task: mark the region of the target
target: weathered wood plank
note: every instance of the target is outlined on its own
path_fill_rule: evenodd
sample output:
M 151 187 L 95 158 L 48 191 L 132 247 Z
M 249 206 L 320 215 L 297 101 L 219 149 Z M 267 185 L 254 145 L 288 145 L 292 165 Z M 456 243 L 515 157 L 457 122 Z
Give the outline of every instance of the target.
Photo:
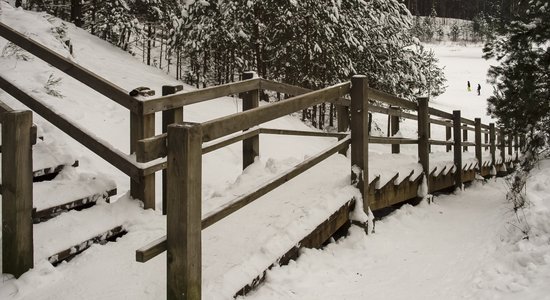
M 345 82 L 328 88 L 312 92 L 298 96 L 282 101 L 252 109 L 243 112 L 230 115 L 219 118 L 202 123 L 203 131 L 203 138 L 205 142 L 248 128 L 255 126 L 260 124 L 306 108 L 319 103 L 327 102 L 331 99 L 343 96 L 349 93 L 350 89 L 350 82 Z
M 170 109 L 162 112 L 162 133 L 166 133 L 169 125 L 183 122 L 184 111 L 182 106 L 178 108 Z M 167 172 L 165 168 L 162 172 L 162 212 L 165 216 L 167 212 Z M 172 86 L 168 85 L 164 85 L 162 88 L 162 96 L 172 95 L 178 92 L 183 90 L 183 85 L 176 85 Z M 136 150 L 136 158 L 138 162 L 145 162 L 139 160 L 140 158 Z M 138 149 L 139 147 L 139 141 L 138 143 Z
M 480 167 L 480 171 L 481 171 L 481 167 L 483 163 L 482 154 L 482 146 L 483 148 L 482 139 L 482 127 L 481 119 L 479 118 L 475 118 L 475 152 L 476 158 Z
M 416 139 L 402 138 L 382 137 L 378 137 L 372 136 L 368 138 L 369 142 L 369 143 L 378 144 L 389 144 L 393 145 L 412 144 L 417 144 L 418 140 Z
M 489 124 L 490 128 L 490 132 L 489 137 L 490 135 L 490 150 L 493 167 L 494 166 L 496 165 L 496 133 L 495 126 L 494 122 Z
M 259 136 L 255 135 L 247 138 L 243 140 L 242 145 L 242 166 L 243 170 L 247 168 L 250 165 L 254 163 L 256 157 L 258 157 L 260 153 Z M 243 93 L 240 94 L 242 99 L 242 108 L 243 112 L 259 107 L 259 101 L 260 97 L 259 93 L 259 89 L 254 90 Z M 243 80 L 251 79 L 255 76 L 255 72 L 245 72 L 242 76 Z M 248 130 L 247 127 L 244 131 Z
M 454 143 L 453 141 L 449 141 L 435 140 L 430 139 L 429 142 L 432 145 L 448 146 L 452 146 Z
M 417 110 L 417 104 L 411 101 L 392 95 L 369 87 L 368 95 L 368 99 L 382 102 L 386 103 L 390 105 L 413 110 Z
M 32 111 L 14 111 L 12 112 L 4 113 L 2 125 L 2 143 L 3 147 L 2 162 L 2 272 L 12 274 L 17 278 L 34 266 L 33 249 L 33 225 L 32 221 L 33 199 L 33 189 L 31 137 Z
M 390 133 L 392 137 L 396 135 L 399 132 L 400 128 L 400 117 L 395 115 L 390 115 Z M 391 146 L 392 150 L 392 154 L 399 154 L 400 152 L 400 146 L 399 144 L 395 144 Z M 392 109 L 388 111 L 395 112 L 401 112 L 399 108 L 393 109 L 392 107 Z
M 140 113 L 140 102 L 128 95 L 128 92 L 87 69 L 64 57 L 58 54 L 37 42 L 14 30 L 4 24 L 0 23 L 0 36 L 1 36 L 53 66 L 105 96 L 133 112 Z
M 202 221 L 202 228 L 204 229 L 208 227 L 231 214 L 268 193 L 283 184 L 299 175 L 336 153 L 340 150 L 348 147 L 352 139 L 348 136 L 327 149 L 316 155 L 307 159 L 293 168 L 272 179 L 268 182 L 257 188 L 252 192 L 244 196 L 237 198 L 206 214 Z
M 205 88 L 178 94 L 169 95 L 153 99 L 143 100 L 143 114 L 151 114 L 157 112 L 181 107 L 217 98 L 241 93 L 253 90 L 259 89 L 260 78 L 257 78 Z
M 451 114 L 440 110 L 432 107 L 429 107 L 428 111 L 430 115 L 431 115 L 446 119 L 451 120 L 453 119 L 453 115 Z
M 427 175 L 430 169 L 429 150 L 429 116 L 430 108 L 428 104 L 429 98 L 423 97 L 418 99 L 418 123 L 417 121 L 418 129 L 418 154 L 419 162 L 422 166 L 424 172 L 425 172 Z M 428 182 L 428 190 L 429 188 L 429 180 Z
M 102 158 L 130 177 L 139 180 L 139 171 L 131 157 L 114 148 L 105 141 L 91 133 L 87 130 L 78 126 L 67 120 L 61 115 L 57 113 L 50 108 L 26 93 L 7 80 L 0 76 L 0 88 L 7 92 L 15 98 L 61 130 Z
M 369 115 L 368 111 L 370 90 L 367 77 L 363 75 L 352 76 L 351 103 L 350 109 L 351 113 L 351 138 L 352 142 L 351 147 L 351 183 L 358 188 L 361 193 L 363 200 L 363 210 L 368 213 L 369 205 L 369 197 L 368 193 L 369 189 L 368 178 L 368 148 L 370 134 L 369 129 Z
M 369 110 L 370 112 L 386 114 L 392 116 L 404 118 L 413 120 L 417 120 L 418 119 L 417 115 L 416 115 L 409 113 L 404 112 L 400 110 L 395 107 L 387 108 L 375 105 L 371 103 L 369 103 Z
M 196 300 L 201 299 L 201 218 L 202 144 L 202 127 L 197 124 L 173 124 L 168 127 L 168 166 L 167 173 L 168 177 L 167 226 L 167 299 Z
M 453 110 L 453 130 L 454 148 L 453 146 L 454 152 L 454 163 L 456 171 L 455 172 L 455 188 L 462 189 L 463 180 L 462 179 L 462 158 L 461 143 L 462 145 L 461 136 L 461 114 L 460 110 Z
M 261 134 L 283 135 L 292 136 L 304 136 L 317 137 L 338 138 L 342 138 L 347 136 L 349 134 L 343 133 L 333 133 L 325 132 L 307 131 L 295 130 L 277 129 L 265 128 L 261 128 L 259 129 Z
M 272 179 L 268 182 L 257 188 L 251 193 L 233 200 L 206 215 L 202 221 L 202 229 L 205 229 L 231 214 L 241 208 L 254 201 L 311 168 L 342 149 L 349 147 L 352 138 L 348 136 L 315 156 L 309 158 L 291 169 Z M 141 262 L 145 262 L 151 259 L 166 250 L 166 236 L 152 242 L 136 251 L 136 261 Z

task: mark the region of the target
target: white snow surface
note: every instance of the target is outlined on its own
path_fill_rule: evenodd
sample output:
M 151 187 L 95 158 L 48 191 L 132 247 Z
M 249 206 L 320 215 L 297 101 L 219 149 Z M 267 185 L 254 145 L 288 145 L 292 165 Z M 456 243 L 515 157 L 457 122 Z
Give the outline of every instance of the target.
M 540 239 L 520 240 L 511 233 L 509 206 L 504 201 L 504 186 L 501 179 L 448 196 L 436 198 L 433 205 L 406 206 L 376 224 L 376 233 L 366 237 L 359 228 L 352 227 L 349 237 L 330 244 L 324 250 L 305 250 L 297 262 L 268 271 L 267 282 L 249 297 L 256 299 L 417 299 L 466 298 L 495 299 L 520 295 L 537 300 L 549 292 L 542 279 L 548 278 L 548 227 L 539 231 Z M 165 253 L 144 264 L 136 263 L 133 251 L 166 234 L 166 219 L 158 211 L 142 210 L 139 202 L 128 197 L 129 181 L 126 176 L 36 115 L 34 120 L 46 141 L 53 141 L 67 153 L 76 153 L 82 169 L 99 172 L 117 183 L 119 195 L 112 204 L 103 203 L 82 212 L 70 212 L 35 227 L 35 268 L 16 280 L 5 273 L 0 284 L 0 299 L 164 299 L 166 278 Z M 322 163 L 229 217 L 203 231 L 203 299 L 227 299 L 257 276 L 285 252 L 352 197 L 359 197 L 357 190 L 350 186 L 350 161 L 344 155 L 335 155 Z M 0 56 L 0 73 L 63 115 L 124 152 L 129 151 L 129 114 L 127 110 L 36 58 L 26 62 L 11 56 Z M 243 172 L 240 142 L 203 156 L 203 214 L 247 192 L 334 143 L 337 139 L 270 136 L 260 136 L 260 158 Z M 74 56 L 70 55 L 64 44 L 51 33 L 52 26 L 59 25 L 60 20 L 45 18 L 45 14 L 22 11 L 0 1 L 0 20 L 127 90 L 146 85 L 160 94 L 162 84 L 181 84 L 155 68 L 145 66 L 130 55 L 68 23 L 68 37 L 74 46 Z M 488 63 L 480 58 L 482 48 L 451 45 L 432 46 L 445 66 L 449 85 L 447 93 L 432 101 L 431 105 L 446 111 L 461 109 L 465 118 L 482 117 L 484 124 L 491 120 L 485 115 L 486 99 L 466 90 L 466 80 L 483 85 Z M 398 182 L 414 171 L 413 179 L 421 173 L 414 146 L 402 145 L 402 154 L 390 154 L 390 145 L 371 145 L 369 156 L 369 181 L 380 175 L 380 185 L 385 184 L 399 172 Z M 48 255 L 118 225 L 123 225 L 129 232 L 115 243 L 93 246 L 69 262 L 54 268 L 45 259 Z M 227 97 L 185 107 L 185 121 L 200 122 L 240 111 L 241 104 L 238 98 Z M 542 182 L 528 191 L 541 189 L 533 203 L 532 223 L 547 227 L 548 214 L 543 201 L 548 193 L 543 178 L 550 178 L 550 162 L 542 166 L 538 177 Z M 294 117 L 287 116 L 261 125 L 267 127 L 303 130 L 312 130 Z M 432 169 L 451 165 L 452 156 L 443 147 L 433 146 Z M 62 81 L 57 88 L 64 98 L 47 95 L 44 85 L 51 74 Z M 416 137 L 416 123 L 403 121 L 399 135 L 405 137 Z M 18 110 L 25 107 L 1 90 L 0 98 Z M 90 178 L 77 172 L 69 172 L 58 180 L 73 180 Z M 445 139 L 445 128 L 434 125 L 433 139 Z M 387 127 L 384 118 L 375 113 L 375 120 L 380 128 Z M 157 179 L 157 208 L 160 208 L 160 175 Z M 463 159 L 465 166 L 473 161 L 472 150 Z M 0 50 L 8 43 L 0 38 Z M 157 117 L 157 134 L 161 117 Z

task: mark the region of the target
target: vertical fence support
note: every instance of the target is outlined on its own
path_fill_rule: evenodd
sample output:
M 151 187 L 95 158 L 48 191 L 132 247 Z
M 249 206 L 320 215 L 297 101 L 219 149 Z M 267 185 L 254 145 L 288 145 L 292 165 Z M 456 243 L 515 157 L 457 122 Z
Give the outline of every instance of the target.
M 447 127 L 446 125 L 446 141 L 450 141 L 452 138 L 452 127 Z M 451 145 L 447 145 L 446 148 L 446 152 L 450 152 L 452 150 L 452 146 Z
M 514 136 L 514 143 L 515 155 L 515 159 L 516 161 L 519 157 L 519 138 L 517 134 L 515 135 Z
M 481 125 L 481 119 L 479 118 L 475 118 L 475 152 L 476 158 L 478 162 L 478 167 L 480 175 L 481 175 L 483 163 L 482 158 L 482 148 L 481 143 L 482 145 Z
M 142 139 L 154 136 L 155 134 L 155 114 L 141 115 L 131 111 L 130 120 L 130 152 L 134 153 L 136 148 L 137 142 Z M 152 174 L 141 177 L 139 182 L 131 179 L 130 193 L 132 197 L 143 201 L 145 209 L 155 209 L 155 174 Z
M 337 123 L 337 128 L 338 132 L 347 132 L 350 127 L 350 111 L 348 106 L 340 105 L 336 105 Z M 338 153 L 345 156 L 347 153 L 347 149 L 343 149 Z
M 505 164 L 506 160 L 506 146 L 505 135 L 503 129 L 501 129 L 503 128 L 499 129 L 499 143 L 500 155 L 502 162 L 503 166 Z
M 168 126 L 168 140 L 167 169 L 168 178 L 167 249 L 167 299 L 196 300 L 201 299 L 201 198 L 202 156 L 202 127 L 197 124 L 173 124 Z
M 491 155 L 492 163 L 493 166 L 496 167 L 496 135 L 495 126 L 494 122 L 489 124 L 490 128 L 490 151 Z
M 351 121 L 350 125 L 351 129 L 351 161 L 352 169 L 351 178 L 352 184 L 356 185 L 360 191 L 363 198 L 363 210 L 368 213 L 369 202 L 368 195 L 368 143 L 369 135 L 368 126 L 369 122 L 368 103 L 368 80 L 366 76 L 360 75 L 352 76 L 351 85 Z
M 459 188 L 462 189 L 462 182 L 463 184 L 462 175 L 462 149 L 461 145 L 462 141 L 461 136 L 461 110 L 453 110 L 453 124 L 454 146 L 454 162 L 456 170 L 455 171 L 455 188 Z
M 520 147 L 520 151 L 524 151 L 525 150 L 526 142 L 526 134 L 521 134 L 520 137 L 520 144 L 519 142 Z
M 17 278 L 33 267 L 34 262 L 33 255 L 33 223 L 32 219 L 33 201 L 33 187 L 31 137 L 32 111 L 14 111 L 3 114 L 2 129 L 2 255 L 2 272 L 12 274 Z
M 468 142 L 468 130 L 466 129 L 462 129 L 462 137 L 464 142 Z M 463 152 L 467 152 L 468 151 L 468 147 L 469 146 L 465 145 L 463 147 Z M 465 123 L 464 126 L 467 126 Z
M 508 134 L 508 141 L 507 139 L 508 145 L 508 156 L 509 154 L 511 158 L 512 154 L 514 154 L 513 143 L 514 136 L 512 134 Z
M 182 106 L 178 108 L 170 109 L 162 112 L 162 132 L 165 133 L 167 132 L 168 125 L 176 123 L 183 123 L 183 115 L 184 111 Z M 162 212 L 165 216 L 167 212 L 167 171 L 165 168 L 162 172 Z M 183 90 L 183 86 L 179 85 L 173 86 L 166 85 L 162 87 L 162 96 L 165 96 L 177 93 L 179 91 Z
M 399 132 L 400 128 L 400 120 L 399 116 L 393 115 L 390 117 L 391 136 L 393 136 Z M 400 145 L 398 144 L 392 144 L 392 153 L 397 154 L 401 153 L 400 152 Z M 395 111 L 399 111 L 399 108 L 394 108 Z
M 418 105 L 418 154 L 419 162 L 422 166 L 425 177 L 427 181 L 426 183 L 428 186 L 428 191 L 430 191 L 429 182 L 430 167 L 429 160 L 429 108 L 428 103 L 429 99 L 426 97 L 422 97 L 417 99 Z
M 484 136 L 484 142 L 485 144 L 489 144 L 489 133 L 485 133 Z M 485 151 L 489 150 L 489 146 L 485 146 Z
M 260 136 L 256 135 L 247 139 L 243 140 L 242 144 L 243 162 L 243 169 L 254 163 L 255 158 L 259 155 L 259 137 Z M 242 107 L 243 111 L 249 110 L 255 108 L 259 107 L 259 90 L 255 90 L 241 94 L 242 102 Z M 244 72 L 242 75 L 242 79 L 245 80 L 251 79 L 255 76 L 255 72 Z

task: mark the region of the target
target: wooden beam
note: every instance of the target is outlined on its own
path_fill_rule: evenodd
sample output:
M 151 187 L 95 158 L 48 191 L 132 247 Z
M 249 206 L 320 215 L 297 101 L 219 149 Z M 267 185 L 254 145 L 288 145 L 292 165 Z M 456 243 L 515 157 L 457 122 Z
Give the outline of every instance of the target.
M 2 125 L 2 144 L 3 148 L 2 161 L 2 272 L 12 274 L 17 278 L 34 266 L 33 249 L 33 221 L 32 217 L 33 205 L 33 187 L 31 137 L 32 111 L 14 111 L 12 112 L 4 113 Z
M 493 167 L 494 166 L 496 166 L 496 133 L 495 126 L 494 122 L 489 124 L 490 128 L 490 150 L 492 162 Z
M 368 215 L 369 203 L 368 193 L 369 189 L 368 178 L 368 168 L 369 130 L 369 115 L 368 110 L 370 89 L 368 85 L 368 80 L 366 76 L 362 75 L 357 75 L 352 77 L 351 100 L 351 104 L 350 108 L 351 114 L 351 138 L 352 142 L 351 147 L 351 183 L 359 189 L 363 199 L 363 209 Z
M 184 111 L 182 106 L 179 108 L 170 109 L 162 112 L 162 133 L 167 133 L 167 129 L 169 125 L 183 122 Z M 162 211 L 163 215 L 167 215 L 167 171 L 165 168 L 162 172 Z M 178 92 L 183 90 L 183 85 L 176 85 L 172 86 L 168 85 L 164 85 L 162 88 L 162 96 L 172 95 Z M 136 158 L 140 163 L 139 156 L 136 150 Z M 138 149 L 140 144 L 138 143 Z
M 258 125 L 263 123 L 323 102 L 327 102 L 331 99 L 337 98 L 348 94 L 350 90 L 350 82 L 342 83 L 320 90 L 298 96 L 282 101 L 248 110 L 244 112 L 230 115 L 202 123 L 203 131 L 203 138 L 205 142 L 248 128 Z
M 144 115 L 130 111 L 130 153 L 134 154 L 137 148 L 138 141 L 155 135 L 155 114 Z M 155 209 L 155 174 L 148 174 L 150 175 L 145 175 L 138 179 L 132 179 L 130 185 L 130 193 L 131 197 L 142 200 L 145 209 Z
M 78 126 L 69 121 L 46 105 L 23 91 L 10 82 L 0 76 L 0 87 L 5 91 L 39 115 L 58 128 L 121 171 L 132 178 L 139 180 L 139 170 L 131 157 L 112 147 L 110 144 L 91 133 L 87 130 Z
M 480 167 L 480 171 L 481 171 L 481 167 L 483 163 L 482 154 L 482 145 L 483 147 L 482 140 L 481 123 L 481 119 L 479 118 L 475 118 L 475 152 L 476 158 Z
M 393 145 L 412 144 L 418 144 L 418 140 L 416 139 L 402 138 L 380 137 L 371 136 L 370 138 L 369 136 L 369 143 L 378 144 L 389 144 Z
M 453 141 L 449 141 L 435 140 L 430 139 L 429 142 L 432 145 L 446 146 L 449 147 L 453 145 L 454 145 L 454 143 Z
M 119 104 L 127 108 L 133 112 L 140 112 L 140 103 L 132 97 L 128 95 L 128 92 L 124 90 L 87 69 L 64 57 L 51 50 L 37 42 L 14 30 L 0 22 L 0 36 L 6 39 L 72 77 Z
M 390 115 L 390 132 L 392 137 L 396 135 L 399 132 L 400 128 L 400 116 Z M 398 144 L 393 144 L 391 148 L 392 152 L 392 154 L 399 154 L 400 152 L 400 145 Z M 400 108 L 392 108 L 391 111 L 395 111 L 400 112 Z
M 418 119 L 417 115 L 416 115 L 402 111 L 396 107 L 393 107 L 387 108 L 375 105 L 371 103 L 369 103 L 369 112 L 371 112 L 385 114 L 392 116 L 414 120 Z
M 454 110 L 453 113 L 454 119 L 453 117 L 453 122 L 454 128 L 453 126 L 454 145 L 453 150 L 454 148 L 454 164 L 456 169 L 455 174 L 455 178 L 454 182 L 455 184 L 455 188 L 462 189 L 463 180 L 462 179 L 462 159 L 461 142 L 462 144 L 461 137 L 461 114 L 460 110 Z
M 503 165 L 506 161 L 505 157 L 506 155 L 506 147 L 505 136 L 503 128 L 502 128 L 500 129 L 499 130 L 499 143 L 500 155 Z
M 143 101 L 143 114 L 151 114 L 157 112 L 176 108 L 222 97 L 246 92 L 259 89 L 260 78 L 256 78 L 252 79 L 205 88 L 178 94 L 170 95 Z
M 429 114 L 430 109 L 428 103 L 429 99 L 425 97 L 416 99 L 418 100 L 418 156 L 419 162 L 422 166 L 423 170 L 425 174 L 429 174 L 430 169 L 429 152 Z
M 368 95 L 368 99 L 383 102 L 393 106 L 404 108 L 406 109 L 417 110 L 418 108 L 417 104 L 411 101 L 380 91 L 369 87 Z
M 348 136 L 315 156 L 308 159 L 289 170 L 274 178 L 256 189 L 251 193 L 235 199 L 222 206 L 206 215 L 202 222 L 202 229 L 205 229 L 241 208 L 254 201 L 311 168 L 342 149 L 349 147 L 352 138 Z M 136 253 L 136 261 L 141 262 L 145 262 L 151 259 L 166 250 L 166 237 L 162 237 L 137 250 Z
M 432 107 L 429 107 L 428 112 L 431 115 L 446 119 L 451 120 L 453 119 L 453 115 L 449 113 L 436 109 Z
M 243 170 L 247 168 L 250 165 L 254 163 L 256 157 L 260 156 L 259 136 L 255 135 L 243 140 L 242 145 L 242 166 Z M 249 92 L 241 93 L 240 95 L 242 99 L 242 108 L 243 112 L 259 107 L 259 101 L 260 97 L 259 93 L 259 89 L 248 91 Z M 245 80 L 253 79 L 255 72 L 246 72 L 242 74 L 242 79 Z M 245 131 L 249 129 L 247 128 L 242 130 Z
M 260 128 L 259 130 L 261 134 L 283 135 L 292 136 L 302 136 L 317 137 L 338 138 L 342 138 L 347 136 L 349 134 L 343 133 L 331 133 L 327 132 L 307 131 L 294 130 L 278 129 L 264 128 Z
M 204 219 L 202 221 L 202 228 L 205 229 L 238 210 L 268 193 L 318 164 L 339 151 L 340 150 L 348 147 L 351 141 L 351 137 L 347 137 L 332 146 L 324 150 L 317 155 L 309 158 L 296 166 L 290 170 L 285 172 L 259 187 L 249 194 L 239 197 L 221 206 L 205 215 Z
M 168 126 L 168 166 L 167 173 L 168 177 L 167 226 L 167 299 L 196 300 L 201 299 L 201 271 L 202 267 L 201 250 L 201 205 L 202 151 L 201 147 L 202 141 L 202 127 L 197 124 L 173 124 Z

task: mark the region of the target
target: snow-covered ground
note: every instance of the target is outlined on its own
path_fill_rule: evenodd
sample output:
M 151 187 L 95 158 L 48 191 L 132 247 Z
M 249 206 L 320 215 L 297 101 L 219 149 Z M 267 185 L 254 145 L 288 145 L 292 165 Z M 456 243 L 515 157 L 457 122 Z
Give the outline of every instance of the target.
M 250 297 L 258 299 L 270 298 L 321 299 L 391 299 L 406 295 L 413 298 L 501 297 L 522 286 L 537 286 L 537 268 L 544 269 L 549 259 L 544 256 L 544 243 L 531 239 L 523 246 L 543 254 L 520 258 L 524 251 L 515 251 L 516 256 L 507 259 L 496 250 L 517 246 L 514 234 L 507 234 L 509 215 L 504 201 L 503 184 L 501 180 L 480 185 L 456 195 L 437 198 L 434 205 L 406 206 L 377 224 L 376 234 L 366 237 L 353 227 L 349 237 L 332 244 L 324 250 L 309 250 L 295 263 L 269 272 L 267 282 Z M 127 196 L 129 179 L 35 114 L 35 121 L 46 141 L 55 140 L 61 149 L 77 155 L 82 168 L 99 171 L 117 183 L 119 195 L 113 204 L 99 203 L 89 215 L 102 215 L 106 223 L 123 223 L 129 233 L 114 243 L 95 245 L 71 261 L 54 268 L 44 258 L 43 253 L 53 247 L 56 221 L 36 227 L 35 234 L 41 235 L 35 242 L 43 244 L 35 256 L 36 267 L 16 280 L 5 274 L 0 285 L 0 299 L 162 299 L 165 294 L 165 253 L 144 264 L 134 262 L 134 250 L 165 234 L 165 218 L 157 211 L 141 210 L 138 203 Z M 226 299 L 266 268 L 284 251 L 356 193 L 349 185 L 349 160 L 341 155 L 335 155 L 320 165 L 203 232 L 203 286 L 205 299 Z M 0 73 L 25 89 L 68 118 L 77 122 L 122 151 L 129 150 L 129 112 L 36 58 L 25 61 L 9 55 L 1 55 Z M 243 172 L 241 168 L 240 143 L 205 155 L 203 161 L 203 213 L 207 212 L 238 195 L 246 192 L 333 143 L 336 139 L 261 136 L 261 159 Z M 40 14 L 16 10 L 0 1 L 0 21 L 12 26 L 127 90 L 146 85 L 160 93 L 161 85 L 178 83 L 157 69 L 146 66 L 126 53 L 70 25 L 67 30 L 75 51 L 72 58 L 63 44 L 50 30 L 60 22 Z M 433 46 L 445 67 L 449 86 L 446 94 L 432 101 L 435 106 L 446 111 L 461 109 L 466 118 L 482 117 L 486 124 L 484 97 L 466 91 L 466 81 L 483 86 L 488 63 L 480 58 L 481 47 Z M 378 174 L 388 178 L 401 168 L 408 170 L 417 169 L 416 148 L 403 146 L 403 155 L 389 155 L 389 146 L 376 146 L 371 149 L 371 176 Z M 227 97 L 185 108 L 185 120 L 199 122 L 240 111 L 239 99 Z M 266 127 L 310 130 L 296 118 L 288 116 L 269 122 Z M 44 87 L 51 74 L 62 81 L 56 88 L 64 97 L 60 98 L 49 95 Z M 415 125 L 405 122 L 402 127 L 402 136 L 415 136 Z M 24 107 L 1 90 L 0 97 L 16 109 Z M 59 217 L 66 222 L 64 230 L 69 230 L 76 213 L 66 213 Z M 433 147 L 437 155 L 444 164 L 444 148 Z M 546 221 L 548 216 L 541 213 L 533 216 Z M 526 268 L 516 267 L 519 261 L 526 262 Z M 380 127 L 385 128 L 384 119 L 378 118 Z M 0 50 L 7 42 L 0 38 Z M 64 177 L 81 176 L 67 172 Z M 538 212 L 545 208 L 537 202 Z

